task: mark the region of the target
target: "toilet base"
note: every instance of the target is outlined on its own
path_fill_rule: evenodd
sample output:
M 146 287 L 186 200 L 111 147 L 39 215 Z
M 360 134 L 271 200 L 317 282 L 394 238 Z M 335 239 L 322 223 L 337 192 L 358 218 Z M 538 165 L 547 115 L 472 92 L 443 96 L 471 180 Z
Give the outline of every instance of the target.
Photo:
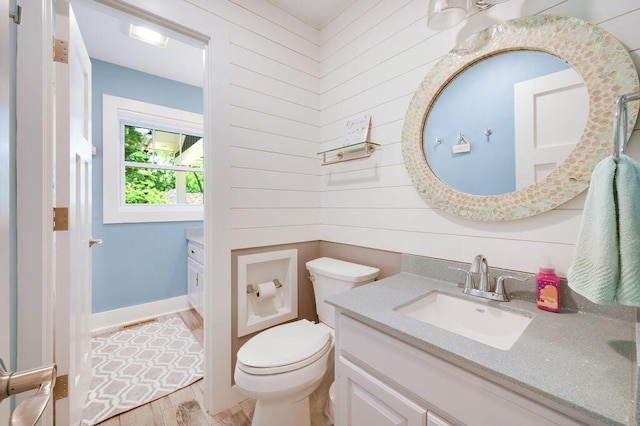
M 335 382 L 332 382 L 329 389 L 325 407 L 324 414 L 329 420 L 329 424 L 334 425 L 335 423 Z
M 298 400 L 285 403 L 280 402 L 276 403 L 268 400 L 257 400 L 251 425 L 254 426 L 310 426 L 310 420 L 309 397 Z

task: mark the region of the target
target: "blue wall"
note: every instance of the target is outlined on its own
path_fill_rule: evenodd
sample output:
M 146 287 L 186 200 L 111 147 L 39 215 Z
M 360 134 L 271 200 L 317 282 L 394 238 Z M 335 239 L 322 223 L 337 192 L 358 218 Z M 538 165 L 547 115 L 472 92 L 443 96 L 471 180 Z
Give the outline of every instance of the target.
M 97 148 L 98 154 L 93 159 L 93 237 L 104 239 L 104 244 L 92 249 L 92 268 L 93 292 L 92 312 L 96 313 L 179 296 L 187 294 L 187 247 L 184 228 L 203 226 L 203 221 L 126 224 L 103 224 L 103 187 L 102 94 L 108 94 L 202 114 L 203 96 L 202 89 L 97 60 L 92 59 L 92 71 L 93 143 Z
M 515 173 L 514 84 L 520 82 L 569 68 L 568 64 L 556 57 L 542 52 L 522 51 L 494 56 L 473 66 L 473 72 L 464 72 L 449 84 L 440 96 L 429 116 L 424 135 L 424 148 L 431 167 L 439 178 L 451 187 L 464 192 L 477 195 L 494 195 L 515 191 Z M 459 133 L 463 133 L 471 145 L 471 153 L 452 154 L 452 146 L 458 143 Z M 493 134 L 487 139 L 485 128 L 492 128 Z M 436 137 L 442 139 L 441 145 L 435 145 Z

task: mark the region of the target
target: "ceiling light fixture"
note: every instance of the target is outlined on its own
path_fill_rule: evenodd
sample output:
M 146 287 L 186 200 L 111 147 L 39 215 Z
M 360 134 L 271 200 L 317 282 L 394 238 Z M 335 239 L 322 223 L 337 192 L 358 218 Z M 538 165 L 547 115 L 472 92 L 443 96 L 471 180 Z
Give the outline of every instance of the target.
M 473 4 L 474 7 L 480 11 L 486 10 L 496 4 L 504 2 L 508 0 L 430 0 L 428 7 L 428 16 L 427 24 L 430 28 L 437 29 L 445 29 L 456 25 L 464 20 L 467 16 L 469 12 L 469 3 Z
M 148 28 L 132 24 L 130 24 L 129 34 L 131 37 L 153 45 L 158 47 L 165 48 L 168 41 L 168 37 Z

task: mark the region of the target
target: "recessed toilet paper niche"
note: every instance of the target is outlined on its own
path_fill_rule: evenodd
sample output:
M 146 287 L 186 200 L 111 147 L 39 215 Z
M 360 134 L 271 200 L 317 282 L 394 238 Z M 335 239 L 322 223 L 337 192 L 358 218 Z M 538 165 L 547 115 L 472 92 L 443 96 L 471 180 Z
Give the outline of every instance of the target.
M 238 256 L 238 336 L 244 336 L 293 319 L 297 318 L 298 314 L 297 293 L 297 249 L 259 253 L 250 255 Z M 280 283 L 280 287 L 276 288 L 274 280 Z M 262 288 L 262 292 L 256 291 Z

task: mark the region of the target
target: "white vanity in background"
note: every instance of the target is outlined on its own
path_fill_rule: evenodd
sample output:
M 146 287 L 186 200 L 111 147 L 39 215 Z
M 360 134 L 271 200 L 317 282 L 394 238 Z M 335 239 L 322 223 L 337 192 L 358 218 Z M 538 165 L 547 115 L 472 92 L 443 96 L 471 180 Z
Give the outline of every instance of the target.
M 189 228 L 186 230 L 187 244 L 187 282 L 188 298 L 191 305 L 202 317 L 204 314 L 204 301 L 203 297 L 204 281 L 204 248 L 202 228 Z

